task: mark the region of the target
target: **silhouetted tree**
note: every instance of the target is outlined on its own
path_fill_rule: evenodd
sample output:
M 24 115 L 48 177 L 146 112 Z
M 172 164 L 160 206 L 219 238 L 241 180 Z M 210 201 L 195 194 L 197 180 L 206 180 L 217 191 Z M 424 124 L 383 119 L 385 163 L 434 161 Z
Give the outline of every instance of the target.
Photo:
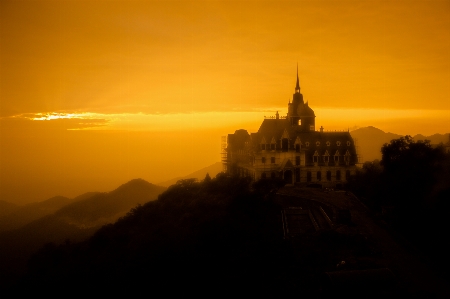
M 376 211 L 380 210 L 380 203 L 379 199 L 383 197 L 383 187 L 381 179 L 383 171 L 383 167 L 381 165 L 379 160 L 375 160 L 371 162 L 365 162 L 361 169 L 357 169 L 356 175 L 351 177 L 348 187 L 350 189 L 368 206 L 372 209 Z
M 383 182 L 387 191 L 384 195 L 385 203 L 396 206 L 401 213 L 401 210 L 410 212 L 424 207 L 426 196 L 430 193 L 433 186 L 440 171 L 440 164 L 443 160 L 443 153 L 441 149 L 437 148 L 432 148 L 429 141 L 414 141 L 411 136 L 407 136 L 393 140 L 388 144 L 384 144 L 381 150 L 382 154 L 382 159 L 381 164 L 384 168 L 383 177 Z
M 206 183 L 210 182 L 211 180 L 211 178 L 208 172 L 205 176 L 204 181 Z

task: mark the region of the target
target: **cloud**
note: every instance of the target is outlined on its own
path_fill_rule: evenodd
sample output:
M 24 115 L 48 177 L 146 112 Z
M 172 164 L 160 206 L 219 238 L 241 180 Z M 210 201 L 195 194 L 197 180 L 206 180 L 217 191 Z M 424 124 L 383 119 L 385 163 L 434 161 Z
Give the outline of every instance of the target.
M 28 129 L 33 129 L 37 130 L 41 129 L 70 130 L 91 129 L 96 128 L 105 127 L 109 124 L 110 120 L 91 113 L 54 113 L 31 113 L 21 114 L 9 117 L 0 118 L 0 125 L 3 130 Z

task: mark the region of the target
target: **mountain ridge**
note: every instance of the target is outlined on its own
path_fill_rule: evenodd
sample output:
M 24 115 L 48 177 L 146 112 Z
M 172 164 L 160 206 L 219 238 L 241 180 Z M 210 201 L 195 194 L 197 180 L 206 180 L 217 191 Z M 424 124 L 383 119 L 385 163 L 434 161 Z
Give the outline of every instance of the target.
M 196 179 L 200 180 L 204 179 L 207 173 L 209 173 L 210 177 L 214 177 L 223 170 L 223 166 L 221 162 L 217 162 L 208 166 L 193 172 L 185 176 L 176 177 L 169 180 L 158 183 L 158 185 L 168 187 L 171 185 L 175 184 L 178 180 L 195 178 Z
M 102 226 L 116 221 L 127 214 L 130 210 L 138 205 L 157 199 L 158 195 L 167 188 L 149 183 L 141 179 L 134 179 L 109 192 L 88 192 L 76 197 L 77 201 L 72 202 L 63 206 L 54 212 L 33 220 L 17 228 L 11 230 L 0 232 L 0 287 L 2 282 L 25 270 L 25 262 L 34 251 L 49 243 L 60 244 L 64 242 L 79 242 L 91 236 Z M 54 196 L 48 203 L 56 200 Z M 10 273 L 13 268 L 17 273 Z M 34 204 L 39 206 L 39 202 Z M 61 204 L 64 200 L 58 203 Z
M 389 142 L 394 139 L 397 139 L 405 136 L 389 132 L 385 132 L 378 128 L 371 126 L 360 128 L 349 132 L 354 140 L 357 147 L 357 151 L 360 158 L 359 162 L 363 163 L 367 161 L 381 160 L 381 149 L 384 144 Z M 449 139 L 449 133 L 445 134 L 435 134 L 428 136 L 426 136 L 419 134 L 412 136 L 414 140 L 430 140 L 430 143 L 433 144 L 446 143 Z

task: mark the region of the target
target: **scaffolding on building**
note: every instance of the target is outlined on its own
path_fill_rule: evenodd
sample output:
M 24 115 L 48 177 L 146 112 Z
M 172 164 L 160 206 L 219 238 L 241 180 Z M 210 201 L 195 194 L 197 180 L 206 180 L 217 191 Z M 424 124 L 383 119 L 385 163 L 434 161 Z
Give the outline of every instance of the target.
M 221 161 L 223 166 L 223 171 L 226 172 L 227 172 L 227 136 L 221 136 L 221 149 L 220 153 L 221 157 Z

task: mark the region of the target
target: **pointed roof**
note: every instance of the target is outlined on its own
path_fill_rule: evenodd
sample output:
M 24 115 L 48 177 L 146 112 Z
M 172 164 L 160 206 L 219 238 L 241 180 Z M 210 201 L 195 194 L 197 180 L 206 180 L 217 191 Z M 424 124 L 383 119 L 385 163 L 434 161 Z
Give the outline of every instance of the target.
M 294 167 L 293 163 L 291 162 L 289 158 L 284 158 L 284 159 L 280 165 L 279 168 L 279 170 L 282 170 L 286 168 L 290 168 Z
M 298 71 L 298 62 L 297 65 L 297 78 L 295 90 L 297 92 L 301 91 L 300 90 L 299 80 Z

